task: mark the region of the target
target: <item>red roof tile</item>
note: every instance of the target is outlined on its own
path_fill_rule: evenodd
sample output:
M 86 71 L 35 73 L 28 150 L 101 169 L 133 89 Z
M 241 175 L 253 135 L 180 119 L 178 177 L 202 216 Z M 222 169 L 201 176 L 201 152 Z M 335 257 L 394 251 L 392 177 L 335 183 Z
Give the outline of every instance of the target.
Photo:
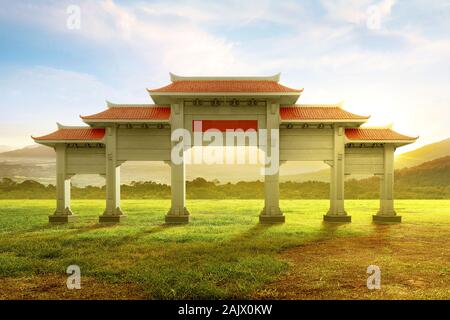
M 282 120 L 364 120 L 368 119 L 368 117 L 357 115 L 344 110 L 339 107 L 323 107 L 319 106 L 315 107 L 289 106 L 280 107 L 280 116 Z
M 42 141 L 49 140 L 102 140 L 105 134 L 105 129 L 101 128 L 61 128 L 56 131 L 44 136 L 36 137 L 31 137 L 35 140 L 44 140 Z
M 348 139 L 353 140 L 414 140 L 418 138 L 414 137 L 410 137 L 396 132 L 391 129 L 387 128 L 349 128 L 345 129 L 345 133 Z
M 80 116 L 84 120 L 169 120 L 170 116 L 170 107 L 155 106 L 153 107 L 113 107 L 96 114 L 91 115 L 87 116 Z
M 147 90 L 151 93 L 191 92 L 218 93 L 243 93 L 248 92 L 271 93 L 279 93 L 300 92 L 304 89 L 293 89 L 282 85 L 275 81 L 263 80 L 183 80 L 181 81 L 176 81 L 166 86 L 157 89 Z

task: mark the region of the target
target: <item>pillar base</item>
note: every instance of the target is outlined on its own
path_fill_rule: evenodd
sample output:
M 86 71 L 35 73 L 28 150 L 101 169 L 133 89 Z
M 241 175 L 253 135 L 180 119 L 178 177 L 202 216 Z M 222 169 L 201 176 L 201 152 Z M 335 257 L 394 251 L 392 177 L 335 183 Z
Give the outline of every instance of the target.
M 188 215 L 171 215 L 169 214 L 165 216 L 165 223 L 170 224 L 184 224 L 189 223 L 190 219 L 190 216 Z
M 272 224 L 281 223 L 285 223 L 285 216 L 283 215 L 260 215 L 259 218 L 259 222 L 262 224 Z
M 401 220 L 401 216 L 393 215 L 373 215 L 373 222 L 376 223 L 400 223 L 402 219 Z
M 118 223 L 126 219 L 127 216 L 122 214 L 123 215 L 101 215 L 99 218 L 99 223 Z
M 283 216 L 283 214 L 281 210 L 278 206 L 273 206 L 269 208 L 265 206 L 261 211 L 260 214 L 262 216 Z
M 189 211 L 185 208 L 187 207 L 172 207 L 167 213 L 165 217 L 165 222 L 169 224 L 181 224 L 188 223 L 190 220 L 190 216 Z
M 74 220 L 76 216 L 71 214 L 72 215 L 59 215 L 53 214 L 55 215 L 51 215 L 47 218 L 49 218 L 49 223 L 67 223 Z
M 323 219 L 325 222 L 342 223 L 347 223 L 351 222 L 351 216 L 347 215 L 325 215 L 324 214 Z
M 110 209 L 106 208 L 102 215 L 105 216 L 117 216 L 124 215 L 124 214 L 120 207 L 115 207 L 117 208 Z

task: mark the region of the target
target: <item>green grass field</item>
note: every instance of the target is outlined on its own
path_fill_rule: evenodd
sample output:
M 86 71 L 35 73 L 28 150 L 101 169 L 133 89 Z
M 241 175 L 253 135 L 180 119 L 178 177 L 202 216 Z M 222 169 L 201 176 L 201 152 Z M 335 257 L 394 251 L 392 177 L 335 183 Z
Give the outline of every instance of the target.
M 0 298 L 146 298 L 150 299 L 263 298 L 352 298 L 352 289 L 335 283 L 334 276 L 339 274 L 344 262 L 348 264 L 348 271 L 357 266 L 360 274 L 354 276 L 358 283 L 355 298 L 450 298 L 450 200 L 396 200 L 396 209 L 403 218 L 402 224 L 381 226 L 373 224 L 371 220 L 378 207 L 377 200 L 346 201 L 346 208 L 353 220 L 352 224 L 338 225 L 322 223 L 322 216 L 328 209 L 327 200 L 281 200 L 281 207 L 286 216 L 286 224 L 269 226 L 258 224 L 258 214 L 263 205 L 261 200 L 191 200 L 187 203 L 193 221 L 188 225 L 172 226 L 163 224 L 164 216 L 170 205 L 170 200 L 128 200 L 122 202 L 122 209 L 129 216 L 125 222 L 117 225 L 100 225 L 97 220 L 104 207 L 104 200 L 74 200 L 71 208 L 78 217 L 75 222 L 60 226 L 49 225 L 47 216 L 54 211 L 54 200 L 0 200 Z M 366 266 L 378 262 L 387 274 L 382 289 L 372 293 L 365 288 Z M 80 265 L 82 275 L 82 290 L 66 290 L 66 267 L 72 264 Z M 284 294 L 286 284 L 293 275 L 297 282 L 296 288 L 290 287 L 289 295 Z M 340 248 L 351 247 L 341 259 L 335 249 L 338 243 Z M 370 238 L 371 242 L 365 248 L 355 247 Z M 319 246 L 314 250 L 314 245 L 334 242 L 334 246 Z M 407 278 L 388 276 L 394 272 Z M 315 288 L 306 293 L 302 288 Z M 301 284 L 297 273 L 302 273 Z M 374 255 L 361 255 L 369 251 Z M 322 284 L 324 277 L 330 281 Z M 409 289 L 408 280 L 413 281 Z M 353 270 L 346 277 L 352 277 Z

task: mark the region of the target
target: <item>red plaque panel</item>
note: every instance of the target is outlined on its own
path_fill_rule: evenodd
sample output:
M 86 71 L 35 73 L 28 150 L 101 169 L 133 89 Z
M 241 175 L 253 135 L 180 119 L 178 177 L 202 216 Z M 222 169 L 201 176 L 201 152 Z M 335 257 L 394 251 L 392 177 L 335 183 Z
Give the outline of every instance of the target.
M 210 129 L 214 129 L 222 132 L 226 132 L 226 130 L 235 130 L 240 129 L 245 131 L 250 130 L 258 130 L 258 120 L 193 120 L 193 131 L 200 131 L 204 132 Z

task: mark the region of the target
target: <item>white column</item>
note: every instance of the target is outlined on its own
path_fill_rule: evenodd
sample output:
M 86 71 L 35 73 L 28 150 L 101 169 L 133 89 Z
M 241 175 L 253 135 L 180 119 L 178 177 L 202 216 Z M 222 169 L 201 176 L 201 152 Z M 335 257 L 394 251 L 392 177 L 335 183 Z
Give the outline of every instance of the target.
M 377 214 L 373 216 L 373 222 L 401 222 L 401 216 L 398 216 L 394 208 L 393 192 L 394 182 L 394 158 L 395 146 L 391 144 L 384 144 L 384 151 L 383 162 L 384 166 L 383 175 L 381 176 L 380 189 L 380 208 Z
M 119 222 L 126 217 L 125 216 L 120 207 L 120 165 L 117 160 L 117 128 L 115 124 L 106 128 L 105 142 L 106 168 L 106 172 L 105 176 L 106 180 L 106 209 L 99 219 L 100 222 Z
M 275 104 L 268 102 L 267 106 L 266 115 L 267 143 L 266 150 L 267 154 L 271 159 L 271 164 L 265 166 L 264 186 L 265 194 L 265 200 L 264 209 L 260 212 L 259 221 L 262 223 L 282 223 L 285 221 L 285 217 L 279 207 L 279 170 L 280 164 L 279 160 L 279 104 Z M 278 150 L 274 150 L 277 154 L 272 154 L 272 146 L 276 146 Z M 275 139 L 272 139 L 272 130 L 275 130 Z
M 49 222 L 63 223 L 71 220 L 74 216 L 70 208 L 70 198 L 71 200 L 70 191 L 71 185 L 70 181 L 70 177 L 67 173 L 67 165 L 66 144 L 55 144 L 56 158 L 56 190 L 57 200 L 56 209 L 53 215 L 49 215 Z
M 336 125 L 334 127 L 334 148 L 333 160 L 331 164 L 330 185 L 330 208 L 326 215 L 324 215 L 324 220 L 331 222 L 351 222 L 351 217 L 347 215 L 344 206 L 344 196 L 345 154 L 345 136 L 343 127 Z
M 170 165 L 171 169 L 171 208 L 167 213 L 165 219 L 166 223 L 185 223 L 189 222 L 189 213 L 185 205 L 185 189 L 186 185 L 185 176 L 185 163 L 183 159 L 182 163 L 177 163 L 177 161 L 171 161 Z M 184 129 L 184 107 L 182 102 L 171 105 L 171 132 L 173 132 L 177 129 Z M 180 149 L 180 157 L 184 158 L 184 151 Z M 173 147 L 179 142 L 172 142 L 172 147 Z
M 385 187 L 384 172 L 381 176 L 380 174 L 380 204 L 379 202 L 380 207 L 379 212 L 384 212 L 384 206 L 385 200 L 384 202 L 385 196 Z

